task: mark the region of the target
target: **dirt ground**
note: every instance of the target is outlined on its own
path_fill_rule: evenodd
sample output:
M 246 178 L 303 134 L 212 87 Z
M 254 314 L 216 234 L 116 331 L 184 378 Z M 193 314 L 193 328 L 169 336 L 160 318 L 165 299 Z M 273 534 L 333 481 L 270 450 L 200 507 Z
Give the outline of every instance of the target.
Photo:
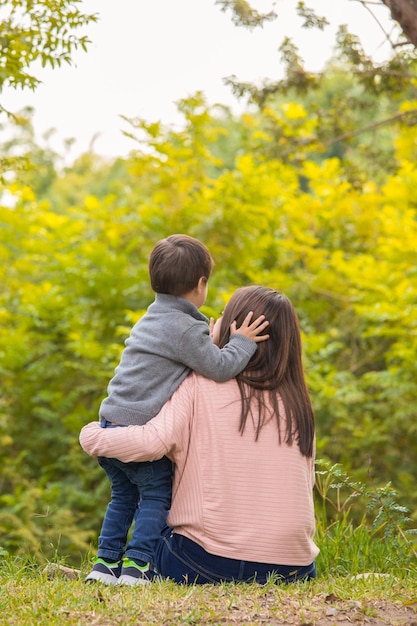
M 235 626 L 284 626 L 288 625 L 297 626 L 417 626 L 417 606 L 405 606 L 401 603 L 380 601 L 361 603 L 348 603 L 335 600 L 326 607 L 309 605 L 306 609 L 300 609 L 299 603 L 293 607 L 282 604 L 278 610 L 271 611 L 266 608 L 256 613 L 232 607 L 224 614 L 213 612 L 204 618 L 187 622 L 177 614 L 167 615 L 159 622 L 161 626 L 181 626 L 185 623 L 192 623 L 199 626 Z M 114 619 L 93 612 L 80 615 L 82 623 L 89 626 L 112 626 Z M 137 623 L 142 625 L 158 623 L 153 619 L 147 621 L 142 618 Z M 123 623 L 122 615 L 119 624 Z
M 327 609 L 323 607 L 316 616 L 311 610 L 307 621 L 289 621 L 284 623 L 292 624 L 299 626 L 350 626 L 354 625 L 385 626 L 417 626 L 417 602 L 408 606 L 401 603 L 394 603 L 389 601 L 375 600 L 363 602 L 354 602 L 348 603 L 339 601 L 336 599 L 329 601 Z
M 258 600 L 257 610 L 248 610 L 248 607 L 233 605 L 229 608 L 228 616 L 219 619 L 219 613 L 213 623 L 227 625 L 238 624 L 245 625 L 280 626 L 285 625 L 304 626 L 417 626 L 417 595 L 408 602 L 400 601 L 367 599 L 346 601 L 339 598 L 333 594 L 329 595 L 320 594 L 308 600 L 304 605 L 301 598 L 282 597 L 278 603 L 275 594 L 268 594 L 260 604 Z M 163 626 L 169 626 L 171 622 L 166 622 Z

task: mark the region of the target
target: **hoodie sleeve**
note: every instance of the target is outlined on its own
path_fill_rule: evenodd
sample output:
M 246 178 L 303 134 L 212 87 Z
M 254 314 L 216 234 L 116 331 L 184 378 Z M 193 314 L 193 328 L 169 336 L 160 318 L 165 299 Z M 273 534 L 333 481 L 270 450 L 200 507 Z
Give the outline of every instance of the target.
M 163 407 L 158 415 L 144 425 L 131 425 L 126 427 L 110 428 L 101 428 L 98 422 L 92 422 L 83 427 L 79 437 L 80 445 L 89 456 L 104 456 L 110 458 L 116 458 L 124 462 L 141 461 L 151 461 L 159 459 L 166 455 L 174 461 L 176 455 L 183 447 L 188 445 L 190 425 L 193 416 L 195 377 L 189 377 L 184 381 L 171 398 Z

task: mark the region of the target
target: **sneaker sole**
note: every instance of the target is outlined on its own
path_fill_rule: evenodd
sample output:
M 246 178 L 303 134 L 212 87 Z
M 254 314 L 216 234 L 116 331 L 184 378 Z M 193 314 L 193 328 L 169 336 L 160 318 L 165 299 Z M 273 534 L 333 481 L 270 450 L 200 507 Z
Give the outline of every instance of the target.
M 101 582 L 107 585 L 114 585 L 118 584 L 119 579 L 111 574 L 107 574 L 100 572 L 94 572 L 94 571 L 89 574 L 85 580 L 86 583 L 93 582 Z
M 133 586 L 140 585 L 146 585 L 151 583 L 151 581 L 147 579 L 143 578 L 137 578 L 132 576 L 126 575 L 121 575 L 117 581 L 117 585 Z

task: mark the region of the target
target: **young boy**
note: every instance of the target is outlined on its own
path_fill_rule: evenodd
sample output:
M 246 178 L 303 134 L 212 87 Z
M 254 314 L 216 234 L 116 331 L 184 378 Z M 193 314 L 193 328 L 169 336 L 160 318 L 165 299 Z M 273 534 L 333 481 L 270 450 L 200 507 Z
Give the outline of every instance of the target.
M 215 381 L 227 381 L 244 369 L 256 349 L 256 343 L 267 339 L 269 335 L 260 335 L 268 324 L 262 315 L 251 323 L 252 313 L 249 314 L 239 329 L 232 323 L 230 342 L 222 349 L 214 345 L 210 336 L 213 320 L 209 320 L 198 310 L 206 301 L 208 280 L 214 264 L 208 249 L 199 241 L 186 235 L 173 235 L 158 242 L 150 255 L 149 266 L 151 285 L 157 296 L 144 315 L 133 327 L 115 374 L 108 386 L 108 395 L 100 406 L 100 420 L 102 427 L 126 426 L 130 424 L 144 424 L 155 416 L 192 369 Z M 108 584 L 134 585 L 149 582 L 155 575 L 152 566 L 154 548 L 165 526 L 171 500 L 172 464 L 168 458 L 142 463 L 123 463 L 117 460 L 100 457 L 99 462 L 111 482 L 112 498 L 108 505 L 99 538 L 98 553 L 92 570 L 85 582 L 98 580 Z M 134 526 L 130 540 L 126 547 L 128 533 L 133 520 Z

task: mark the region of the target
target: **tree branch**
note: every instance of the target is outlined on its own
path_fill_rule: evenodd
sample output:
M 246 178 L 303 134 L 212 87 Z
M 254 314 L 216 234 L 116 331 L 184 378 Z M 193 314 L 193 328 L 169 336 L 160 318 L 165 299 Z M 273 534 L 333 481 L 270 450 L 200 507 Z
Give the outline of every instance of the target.
M 340 135 L 334 138 L 330 141 L 322 144 L 327 148 L 332 146 L 339 142 L 352 138 L 359 135 L 363 133 L 386 125 L 392 122 L 399 121 L 411 115 L 417 115 L 417 109 L 412 109 L 385 119 L 360 128 L 354 131 Z

